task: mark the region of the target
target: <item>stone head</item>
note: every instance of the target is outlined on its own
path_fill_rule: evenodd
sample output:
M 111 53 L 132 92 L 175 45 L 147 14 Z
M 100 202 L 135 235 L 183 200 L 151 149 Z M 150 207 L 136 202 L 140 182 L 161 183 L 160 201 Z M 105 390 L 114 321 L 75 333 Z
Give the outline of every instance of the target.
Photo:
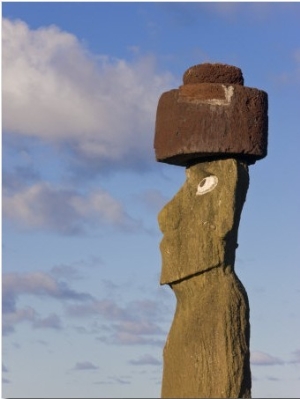
M 198 163 L 186 169 L 186 180 L 182 187 L 169 203 L 161 211 L 158 217 L 159 225 L 164 236 L 160 245 L 162 260 L 161 284 L 169 284 L 215 267 L 222 266 L 234 266 L 235 250 L 237 246 L 237 234 L 239 222 L 249 183 L 248 167 L 246 163 L 232 158 Z

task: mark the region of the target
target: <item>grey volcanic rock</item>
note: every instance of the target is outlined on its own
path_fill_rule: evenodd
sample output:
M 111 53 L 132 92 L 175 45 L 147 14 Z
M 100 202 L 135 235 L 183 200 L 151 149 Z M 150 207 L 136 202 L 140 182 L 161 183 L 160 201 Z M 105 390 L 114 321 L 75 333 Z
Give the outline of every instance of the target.
M 161 244 L 162 264 L 161 284 L 169 284 L 175 293 L 177 301 L 176 311 L 164 350 L 164 366 L 162 388 L 162 397 L 200 398 L 217 397 L 251 397 L 251 382 L 249 348 L 250 327 L 249 322 L 249 306 L 246 292 L 234 271 L 235 252 L 237 245 L 237 235 L 239 222 L 248 187 L 248 166 L 234 159 L 228 159 L 197 164 L 187 169 L 187 179 L 183 186 L 175 196 L 162 210 L 159 215 L 159 223 L 164 236 Z
M 235 258 L 235 250 L 237 246 L 237 238 L 239 222 L 242 209 L 245 200 L 249 182 L 248 165 L 242 162 L 232 159 L 222 160 L 200 163 L 186 169 L 187 179 L 183 186 L 170 202 L 162 209 L 158 216 L 159 226 L 164 235 L 160 245 L 162 260 L 161 284 L 168 284 L 221 265 L 233 265 Z M 204 179 L 210 176 L 216 176 L 218 180 L 216 187 L 212 190 L 202 195 L 197 194 L 198 187 Z
M 164 350 L 164 369 L 162 385 L 162 398 L 251 398 L 251 381 L 249 343 L 250 332 L 249 317 L 249 307 L 246 293 L 242 285 L 231 268 L 225 269 L 220 267 L 171 285 L 177 300 L 177 308 Z

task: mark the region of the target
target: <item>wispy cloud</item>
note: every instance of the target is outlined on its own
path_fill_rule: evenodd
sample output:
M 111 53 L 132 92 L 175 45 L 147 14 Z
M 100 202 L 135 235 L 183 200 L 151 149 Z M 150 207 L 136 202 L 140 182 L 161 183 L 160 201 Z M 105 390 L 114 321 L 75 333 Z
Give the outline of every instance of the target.
M 128 165 L 138 161 L 142 164 L 152 159 L 152 144 L 155 115 L 158 98 L 162 92 L 171 87 L 172 76 L 167 73 L 159 74 L 156 70 L 154 57 L 147 56 L 132 63 L 119 59 L 112 59 L 105 55 L 92 55 L 75 36 L 54 26 L 44 27 L 33 30 L 20 20 L 13 21 L 3 18 L 2 29 L 2 41 L 3 129 L 7 131 L 38 138 L 48 143 L 67 144 L 77 156 L 77 161 L 84 162 L 92 161 Z
M 17 303 L 20 296 L 27 295 L 57 299 L 63 303 L 66 301 L 87 301 L 92 299 L 92 295 L 85 293 L 76 291 L 68 287 L 67 283 L 56 281 L 53 277 L 46 273 L 42 272 L 34 272 L 30 273 L 8 273 L 3 275 L 2 280 L 2 306 L 3 316 L 2 320 L 3 324 L 3 334 L 6 335 L 15 331 L 15 326 L 19 323 L 26 322 L 30 322 L 34 328 L 47 328 L 58 329 L 62 328 L 61 320 L 57 314 L 53 313 L 42 319 L 32 307 L 28 306 L 21 308 L 17 308 Z
M 48 328 L 58 330 L 62 329 L 62 323 L 60 318 L 57 314 L 51 313 L 50 315 L 45 318 L 37 320 L 33 323 L 33 327 L 36 328 Z
M 158 360 L 151 355 L 147 354 L 146 354 L 142 356 L 141 356 L 137 359 L 133 359 L 129 361 L 130 364 L 139 366 L 144 365 L 159 365 L 159 367 L 162 363 L 162 362 Z
M 82 277 L 78 269 L 79 268 L 74 265 L 62 264 L 58 264 L 60 265 L 53 266 L 50 271 L 51 275 L 55 278 L 62 279 L 66 279 L 67 281 L 71 281 L 81 279 Z
M 3 307 L 4 311 L 13 309 L 15 305 L 15 302 L 19 295 L 28 294 L 42 296 L 48 296 L 62 300 L 75 300 L 84 301 L 92 298 L 91 294 L 77 292 L 68 287 L 65 283 L 61 283 L 57 281 L 51 276 L 44 272 L 34 272 L 30 273 L 7 273 L 3 275 L 2 283 L 3 285 Z
M 70 316 L 81 317 L 89 317 L 92 315 L 98 315 L 103 317 L 106 319 L 111 320 L 126 319 L 130 317 L 126 308 L 123 308 L 117 305 L 114 301 L 110 300 L 96 300 L 88 304 L 73 305 L 68 307 L 67 311 Z
M 289 363 L 295 364 L 299 364 L 300 362 L 300 350 L 294 350 L 296 351 L 292 352 L 292 359 Z
M 145 335 L 162 334 L 163 332 L 160 327 L 156 324 L 150 321 L 144 320 L 139 320 L 137 321 L 124 321 L 120 324 L 114 325 L 115 330 L 118 332 L 131 334 L 136 335 Z
M 98 332 L 105 333 L 97 337 L 96 339 L 109 344 L 118 345 L 146 345 L 163 346 L 165 337 L 165 331 L 161 328 L 159 323 L 162 319 L 162 308 L 154 301 L 149 300 L 133 301 L 120 307 L 114 300 L 106 300 L 96 300 L 90 303 L 74 305 L 68 307 L 68 315 L 75 317 L 97 317 L 101 320 L 108 323 L 105 328 L 102 326 L 97 329 L 93 329 L 93 333 Z
M 116 345 L 152 345 L 162 347 L 164 343 L 164 339 L 160 339 L 166 334 L 157 323 L 150 321 L 141 319 L 143 320 L 129 321 L 123 321 L 117 324 L 112 324 L 110 327 L 111 332 L 109 335 L 98 337 L 100 341 Z
M 275 85 L 280 87 L 288 85 L 290 87 L 294 87 L 297 91 L 299 86 L 300 80 L 300 48 L 295 48 L 290 54 L 290 65 L 292 65 L 289 70 L 284 70 L 280 73 L 279 74 L 275 74 L 272 78 L 272 80 Z
M 8 372 L 8 371 L 7 367 L 3 364 L 2 365 L 2 373 Z
M 99 369 L 99 367 L 88 361 L 85 361 L 81 362 L 77 362 L 74 367 L 73 370 L 95 370 Z
M 272 381 L 280 381 L 280 379 L 276 377 L 270 376 L 269 377 L 268 375 L 267 380 Z
M 58 232 L 62 234 L 78 234 L 103 225 L 113 226 L 130 231 L 140 228 L 140 223 L 132 219 L 123 208 L 122 204 L 105 191 L 97 189 L 87 194 L 82 194 L 74 189 L 68 189 L 60 187 L 55 187 L 46 183 L 39 183 L 12 194 L 3 193 L 3 216 L 25 228 L 41 228 Z
M 63 307 L 64 319 L 88 319 L 87 323 L 74 327 L 79 333 L 91 334 L 99 341 L 114 345 L 146 345 L 163 347 L 166 333 L 161 325 L 165 320 L 165 305 L 158 300 L 146 299 L 148 298 L 126 302 L 120 302 L 120 298 L 98 299 L 87 293 L 75 290 L 66 282 L 60 279 L 66 277 L 65 270 L 58 269 L 55 273 L 35 272 L 25 273 L 4 273 L 3 278 L 3 334 L 7 335 L 14 332 L 17 325 L 21 323 L 29 323 L 33 329 L 45 329 L 60 330 L 66 327 L 61 316 L 55 310 L 46 315 L 40 315 L 38 311 L 31 306 L 18 307 L 18 301 L 22 298 L 23 303 L 26 295 L 35 298 L 42 298 L 50 304 L 49 300 L 55 300 L 57 304 Z M 71 270 L 67 268 L 67 276 Z
M 32 323 L 36 321 L 37 315 L 37 314 L 34 309 L 30 307 L 26 307 L 21 309 L 15 309 L 17 308 L 7 310 L 6 308 L 5 310 L 5 302 L 4 305 L 3 310 L 4 314 L 2 316 L 2 332 L 4 336 L 11 334 L 11 333 L 15 332 L 15 326 L 20 323 L 25 322 L 30 322 Z
M 128 323 L 130 322 L 134 322 L 138 320 L 144 320 L 146 315 L 148 320 L 159 320 L 163 311 L 163 307 L 159 305 L 156 301 L 146 299 L 133 301 L 121 306 L 115 301 L 110 299 L 104 299 L 102 300 L 95 300 L 89 303 L 69 306 L 67 310 L 69 315 L 80 317 L 86 317 L 92 315 L 98 315 L 103 317 L 108 320 L 115 321 L 122 321 L 127 322 L 126 326 L 133 329 L 134 323 Z
M 253 365 L 260 366 L 266 366 L 279 365 L 283 365 L 284 363 L 285 362 L 281 359 L 277 357 L 275 357 L 264 352 L 256 351 L 252 352 L 251 353 L 251 362 Z
M 224 19 L 231 21 L 243 20 L 246 21 L 251 21 L 251 23 L 265 23 L 277 17 L 277 15 L 289 15 L 289 13 L 297 11 L 293 3 L 280 3 L 275 4 L 271 2 L 270 3 L 266 2 L 208 2 L 200 5 L 201 8 L 206 10 Z
M 22 187 L 26 185 L 34 183 L 40 179 L 39 171 L 36 171 L 35 167 L 29 166 L 16 166 L 14 170 L 10 169 L 9 171 L 5 170 L 4 165 L 5 162 L 3 162 L 3 169 L 2 173 L 3 179 L 3 186 L 7 191 L 12 192 L 18 191 Z M 14 159 L 19 158 L 15 154 Z M 3 147 L 6 145 L 3 143 Z
M 293 59 L 296 65 L 295 70 L 295 81 L 298 83 L 300 83 L 300 48 L 298 48 L 294 51 L 293 55 Z
M 124 332 L 116 332 L 109 335 L 108 335 L 97 337 L 97 341 L 98 340 L 107 344 L 116 345 L 143 345 L 156 346 L 162 348 L 165 342 L 165 340 L 164 339 L 154 338 L 150 336 L 145 336 Z
M 108 376 L 106 380 L 98 381 L 94 382 L 95 385 L 110 385 L 114 384 L 127 385 L 131 383 L 132 376 Z
M 131 383 L 130 379 L 132 378 L 128 376 L 115 377 L 117 376 L 112 376 L 107 378 L 110 378 L 108 379 L 114 382 L 115 383 L 123 385 L 129 384 Z
M 272 4 L 257 2 L 259 3 L 243 2 L 197 2 L 175 3 L 172 2 L 168 3 L 162 3 L 162 10 L 167 10 L 169 18 L 171 18 L 172 23 L 181 27 L 193 25 L 199 23 L 200 18 L 204 13 L 211 14 L 225 20 L 234 22 L 242 18 L 247 21 L 251 19 L 251 22 L 263 22 L 272 17 Z M 285 10 L 283 7 L 283 13 Z
M 153 211 L 157 213 L 169 200 L 169 198 L 168 198 L 162 194 L 159 190 L 155 189 L 151 189 L 144 191 L 139 197 L 139 198 L 144 206 L 149 210 Z

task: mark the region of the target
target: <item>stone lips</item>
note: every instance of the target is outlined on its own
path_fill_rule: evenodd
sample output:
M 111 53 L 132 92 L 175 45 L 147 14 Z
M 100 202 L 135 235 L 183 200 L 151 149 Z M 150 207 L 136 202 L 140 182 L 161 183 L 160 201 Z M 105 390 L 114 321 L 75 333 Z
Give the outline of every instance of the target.
M 216 83 L 188 83 L 176 89 L 163 93 L 158 102 L 154 143 L 155 153 L 157 161 L 175 165 L 186 166 L 196 161 L 206 160 L 212 158 L 233 157 L 245 160 L 250 164 L 265 157 L 267 152 L 268 116 L 268 94 L 258 89 L 245 87 L 240 84 Z

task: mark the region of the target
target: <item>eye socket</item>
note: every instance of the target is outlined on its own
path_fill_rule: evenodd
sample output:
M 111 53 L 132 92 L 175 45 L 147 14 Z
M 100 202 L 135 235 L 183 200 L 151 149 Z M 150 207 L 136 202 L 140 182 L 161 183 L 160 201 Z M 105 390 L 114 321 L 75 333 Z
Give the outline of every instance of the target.
M 211 176 L 206 177 L 200 181 L 200 182 L 197 187 L 197 190 L 196 195 L 202 195 L 213 190 L 217 185 L 218 184 L 218 180 L 217 176 L 213 175 L 209 175 Z

